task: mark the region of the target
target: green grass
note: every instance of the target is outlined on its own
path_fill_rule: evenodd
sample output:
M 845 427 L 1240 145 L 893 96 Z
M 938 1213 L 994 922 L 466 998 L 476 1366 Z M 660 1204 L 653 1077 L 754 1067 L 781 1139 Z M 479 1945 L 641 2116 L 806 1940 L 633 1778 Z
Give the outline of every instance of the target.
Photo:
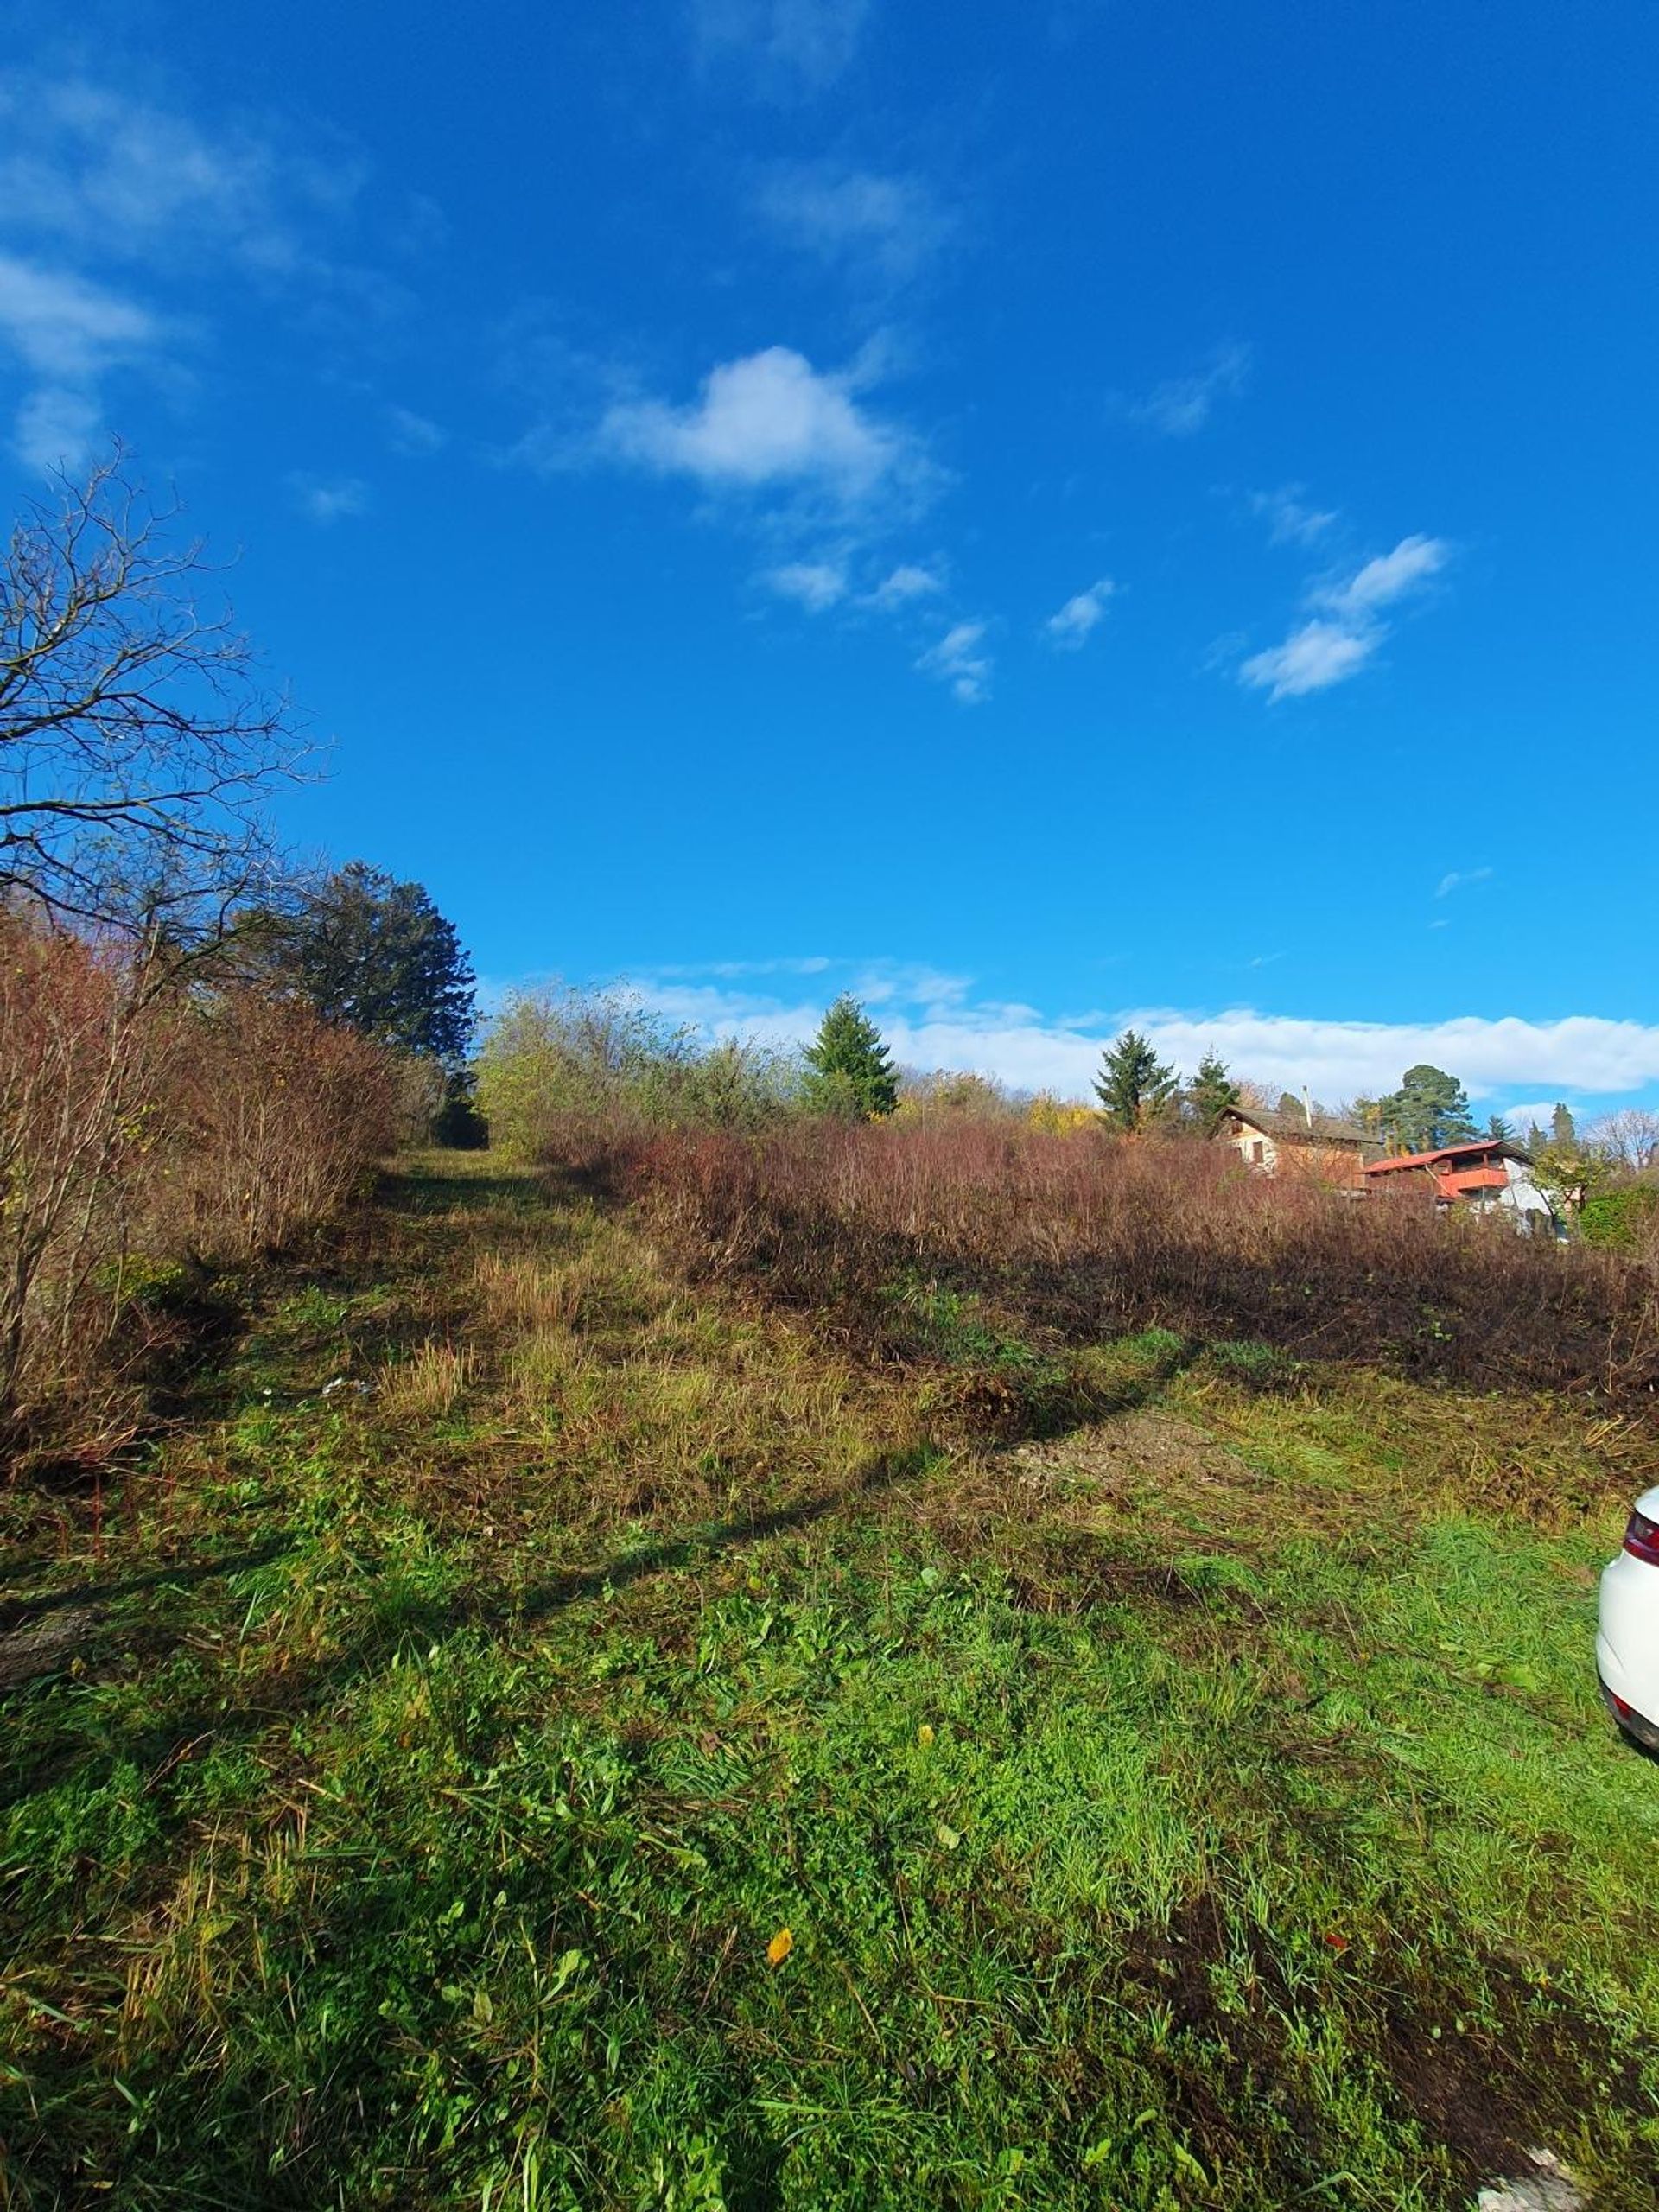
M 678 1282 L 626 1216 L 454 1159 L 395 1183 L 357 1260 L 270 1290 L 199 1406 L 92 1529 L 84 1501 L 15 1491 L 6 1499 L 15 1615 L 86 1614 L 73 1662 L 8 1694 L 0 1889 L 8 1950 L 0 1995 L 3 2205 L 748 2208 L 1455 2206 L 1533 2141 L 1561 2152 L 1614 2208 L 1651 2205 L 1659 2171 L 1659 1955 L 1651 1899 L 1659 1769 L 1620 1747 L 1601 1719 L 1588 1664 L 1595 1568 L 1611 1548 L 1639 1439 L 1569 1408 L 1446 1397 L 1141 1337 L 1083 1356 L 1108 1420 L 1008 1452 L 949 1448 L 931 1429 L 929 1376 L 865 1370 L 790 1318 L 728 1305 Z M 1030 1374 L 996 1325 L 961 1303 L 923 1313 L 945 1361 Z M 434 1421 L 381 1386 L 433 1343 L 467 1355 L 467 1383 Z M 337 1374 L 375 1388 L 322 1396 Z

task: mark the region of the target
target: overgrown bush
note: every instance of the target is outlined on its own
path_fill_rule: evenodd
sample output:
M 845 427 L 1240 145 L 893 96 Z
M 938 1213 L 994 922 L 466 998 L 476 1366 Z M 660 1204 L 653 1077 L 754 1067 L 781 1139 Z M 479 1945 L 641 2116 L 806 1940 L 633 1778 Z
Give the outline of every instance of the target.
M 1599 1390 L 1633 1398 L 1659 1389 L 1659 1294 L 1652 1271 L 1605 1253 L 1535 1243 L 1474 1217 L 1450 1217 L 1380 1195 L 1361 1200 L 1304 1183 L 1251 1177 L 1222 1148 L 1142 1139 L 1086 1141 L 969 1120 L 851 1129 L 808 1122 L 747 1144 L 717 1133 L 662 1134 L 611 1147 L 611 1170 L 708 1268 L 741 1274 L 784 1299 L 840 1312 L 879 1334 L 896 1284 L 920 1280 L 985 1300 L 1026 1326 L 1034 1340 L 1086 1345 L 1135 1329 L 1168 1328 L 1190 1339 L 1249 1340 L 1310 1358 L 1379 1363 L 1408 1374 L 1482 1385 Z
M 175 1284 L 182 1262 L 199 1268 L 278 1246 L 340 1207 L 392 1138 L 394 1089 L 390 1056 L 302 1007 L 245 990 L 207 991 L 136 963 L 130 950 L 103 948 L 12 916 L 0 918 L 0 1436 L 13 1451 L 48 1440 L 94 1458 L 128 1434 L 142 1412 L 137 1377 L 155 1330 L 140 1324 L 162 1305 L 155 1286 Z
M 519 1160 L 537 1161 L 556 1155 L 578 1125 L 755 1131 L 776 1127 L 798 1109 L 802 1091 L 796 1061 L 758 1045 L 729 1040 L 704 1050 L 691 1030 L 672 1026 L 626 991 L 586 994 L 551 988 L 516 995 L 489 1026 L 478 1064 L 477 1099 L 494 1146 Z
M 1603 1192 L 1585 1202 L 1578 1224 L 1585 1242 L 1594 1248 L 1630 1252 L 1659 1243 L 1659 1183 L 1631 1182 Z

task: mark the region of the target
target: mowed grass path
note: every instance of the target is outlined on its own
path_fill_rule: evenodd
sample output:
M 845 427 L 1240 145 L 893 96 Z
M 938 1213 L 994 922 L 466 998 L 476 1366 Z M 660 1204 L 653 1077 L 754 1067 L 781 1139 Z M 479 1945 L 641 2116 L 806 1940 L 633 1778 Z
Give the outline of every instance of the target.
M 94 1535 L 85 1497 L 8 1495 L 7 1634 L 74 1623 L 63 1661 L 6 1692 L 0 1865 L 0 2205 L 621 2208 L 1459 2206 L 1534 2142 L 1564 2155 L 1607 2208 L 1650 2207 L 1659 2191 L 1659 1768 L 1621 1747 L 1600 1717 L 1590 1663 L 1596 1567 L 1616 1543 L 1643 1440 L 1581 1409 L 1430 1395 L 1371 1377 L 1288 1376 L 1245 1347 L 1173 1358 L 1167 1338 L 1101 1348 L 1124 1410 L 1116 1421 L 1008 1452 L 948 1448 L 930 1435 L 926 1375 L 847 1363 L 811 1322 L 687 1288 L 634 1218 L 590 1194 L 448 1156 L 416 1164 L 327 1262 L 254 1286 L 249 1329 Z

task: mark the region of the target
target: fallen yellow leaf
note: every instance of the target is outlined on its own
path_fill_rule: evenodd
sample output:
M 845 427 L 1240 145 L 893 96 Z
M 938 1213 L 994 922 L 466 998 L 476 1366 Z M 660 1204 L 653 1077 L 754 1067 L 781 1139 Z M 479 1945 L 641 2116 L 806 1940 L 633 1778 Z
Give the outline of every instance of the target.
M 918 1742 L 924 1748 L 932 1745 L 935 1739 L 935 1730 L 931 1724 L 922 1723 L 918 1730 Z
M 793 1948 L 792 1931 L 786 1926 L 780 1929 L 773 1936 L 767 1948 L 768 1961 L 774 1967 L 781 1964 Z

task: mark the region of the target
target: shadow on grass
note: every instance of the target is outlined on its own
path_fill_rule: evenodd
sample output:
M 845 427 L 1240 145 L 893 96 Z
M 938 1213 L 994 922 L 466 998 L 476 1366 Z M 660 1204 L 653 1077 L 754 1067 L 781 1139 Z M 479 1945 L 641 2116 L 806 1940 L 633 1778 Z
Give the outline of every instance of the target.
M 178 1562 L 120 1580 L 72 1585 L 36 1596 L 0 1601 L 0 1635 L 62 1608 L 104 1605 L 146 1590 L 167 1585 L 193 1586 L 217 1576 L 232 1575 L 266 1564 L 294 1548 L 293 1537 L 275 1538 L 233 1555 L 194 1562 Z

